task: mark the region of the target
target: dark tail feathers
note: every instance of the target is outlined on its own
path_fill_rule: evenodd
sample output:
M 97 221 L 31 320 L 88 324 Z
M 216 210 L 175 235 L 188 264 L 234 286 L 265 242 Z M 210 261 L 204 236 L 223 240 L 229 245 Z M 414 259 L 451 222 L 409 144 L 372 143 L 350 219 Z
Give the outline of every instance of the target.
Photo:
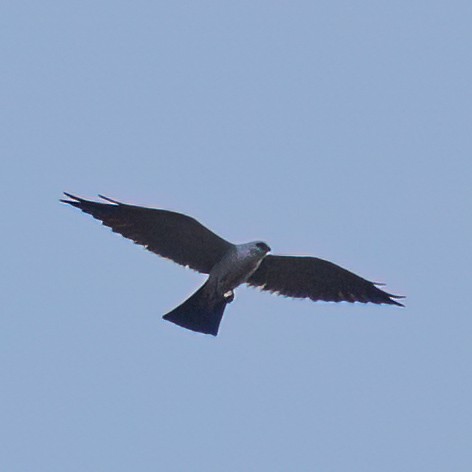
M 163 319 L 170 321 L 182 327 L 195 331 L 216 336 L 218 332 L 219 326 L 228 300 L 223 297 L 219 298 L 215 298 L 213 293 L 208 293 L 206 283 L 200 289 L 175 309 L 163 316 Z

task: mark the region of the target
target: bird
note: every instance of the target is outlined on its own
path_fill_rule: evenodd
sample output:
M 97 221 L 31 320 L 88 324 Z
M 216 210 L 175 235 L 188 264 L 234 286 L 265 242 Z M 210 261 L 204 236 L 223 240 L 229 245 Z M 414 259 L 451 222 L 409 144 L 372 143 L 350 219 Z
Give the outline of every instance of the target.
M 217 335 L 226 306 L 233 301 L 235 289 L 243 284 L 283 296 L 295 298 L 307 298 L 313 301 L 356 302 L 405 306 L 397 300 L 405 297 L 388 293 L 378 287 L 379 283 L 369 281 L 329 261 L 312 256 L 272 255 L 270 246 L 261 240 L 240 244 L 234 244 L 217 235 L 191 216 L 169 210 L 143 207 L 128 204 L 100 195 L 103 202 L 92 201 L 63 192 L 67 198 L 59 201 L 75 207 L 99 220 L 113 231 L 156 254 L 208 276 L 203 285 L 180 305 L 162 317 L 181 327 L 204 334 Z

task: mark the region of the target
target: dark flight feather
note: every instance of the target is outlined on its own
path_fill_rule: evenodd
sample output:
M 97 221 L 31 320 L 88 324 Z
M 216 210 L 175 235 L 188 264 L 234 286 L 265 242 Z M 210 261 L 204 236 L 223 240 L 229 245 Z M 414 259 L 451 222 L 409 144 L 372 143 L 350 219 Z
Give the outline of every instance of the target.
M 404 298 L 392 295 L 379 289 L 374 283 L 364 279 L 341 267 L 328 261 L 313 257 L 284 256 L 268 255 L 264 259 L 255 273 L 248 279 L 247 283 L 252 286 L 281 295 L 297 298 L 309 298 L 314 301 L 318 300 L 340 302 L 340 301 L 383 304 L 388 304 L 404 306 L 392 298 Z
M 208 274 L 212 268 L 224 255 L 232 245 L 205 227 L 193 218 L 179 213 L 166 210 L 146 208 L 126 204 L 101 196 L 100 197 L 110 203 L 102 203 L 90 201 L 65 193 L 71 200 L 61 200 L 91 215 L 116 232 L 155 253 L 182 265 L 187 266 L 199 272 Z

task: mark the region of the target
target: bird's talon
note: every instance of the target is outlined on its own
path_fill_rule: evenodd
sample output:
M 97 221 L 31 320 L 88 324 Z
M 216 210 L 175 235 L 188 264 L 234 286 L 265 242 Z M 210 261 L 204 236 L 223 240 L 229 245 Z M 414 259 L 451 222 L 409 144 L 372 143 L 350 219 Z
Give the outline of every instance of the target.
M 226 292 L 225 291 L 224 295 L 223 295 L 227 303 L 231 303 L 234 299 L 234 291 L 232 290 L 230 290 Z

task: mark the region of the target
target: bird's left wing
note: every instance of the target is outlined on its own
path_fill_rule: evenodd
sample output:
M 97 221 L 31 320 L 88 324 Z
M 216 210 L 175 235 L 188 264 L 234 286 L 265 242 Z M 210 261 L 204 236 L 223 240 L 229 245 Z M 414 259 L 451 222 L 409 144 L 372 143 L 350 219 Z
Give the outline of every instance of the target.
M 219 261 L 232 245 L 232 244 L 218 236 L 193 218 L 182 214 L 170 211 L 129 205 L 101 196 L 99 196 L 109 203 L 102 203 L 90 201 L 65 193 L 69 200 L 61 200 L 91 215 L 116 232 L 159 255 L 203 273 L 209 273 L 212 267 Z
M 375 284 L 356 275 L 351 272 L 323 259 L 308 257 L 268 255 L 262 262 L 259 267 L 246 282 L 250 285 L 285 296 L 299 298 L 308 298 L 312 300 L 331 301 L 337 302 L 341 301 L 383 304 L 403 305 L 393 298 L 403 298 L 385 292 L 378 288 Z

